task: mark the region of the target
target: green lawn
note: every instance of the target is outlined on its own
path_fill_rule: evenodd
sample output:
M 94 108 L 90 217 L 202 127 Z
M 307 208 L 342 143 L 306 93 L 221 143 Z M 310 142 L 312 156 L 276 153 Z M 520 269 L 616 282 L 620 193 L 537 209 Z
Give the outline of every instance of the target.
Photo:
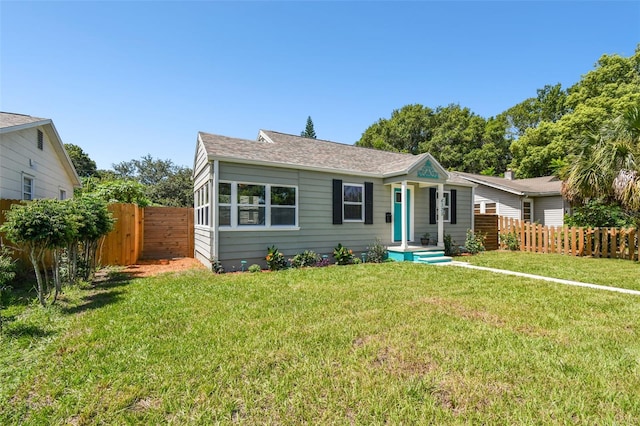
M 636 290 L 640 290 L 640 263 L 621 259 L 604 259 L 567 256 L 569 255 L 500 251 L 482 252 L 475 256 L 468 256 L 456 258 L 456 260 L 469 262 L 474 265 L 490 267 L 545 276 L 601 285 L 617 287 Z
M 0 346 L 0 424 L 210 424 L 214 423 L 353 424 L 517 424 L 639 424 L 640 416 L 640 297 L 527 280 L 460 268 L 394 263 L 378 265 L 371 264 L 266 273 L 215 275 L 202 271 L 112 282 L 95 289 L 69 289 L 62 304 L 50 310 L 31 306 L 9 318 Z

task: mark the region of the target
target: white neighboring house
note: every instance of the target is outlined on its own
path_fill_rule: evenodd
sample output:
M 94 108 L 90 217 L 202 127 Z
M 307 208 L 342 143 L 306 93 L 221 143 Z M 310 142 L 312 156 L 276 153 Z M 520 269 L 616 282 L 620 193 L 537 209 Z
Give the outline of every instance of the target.
M 563 197 L 561 192 L 562 181 L 554 176 L 548 176 L 524 179 L 513 179 L 513 172 L 508 170 L 504 178 L 459 172 L 450 173 L 477 185 L 474 192 L 474 213 L 479 214 L 494 214 L 515 219 L 538 223 L 545 226 L 562 226 L 565 214 L 570 214 L 570 205 Z
M 81 181 L 65 149 L 61 139 L 51 119 L 47 119 L 12 113 L 0 112 L 0 199 L 28 200 L 45 198 L 56 199 L 72 198 L 74 189 L 81 186 Z

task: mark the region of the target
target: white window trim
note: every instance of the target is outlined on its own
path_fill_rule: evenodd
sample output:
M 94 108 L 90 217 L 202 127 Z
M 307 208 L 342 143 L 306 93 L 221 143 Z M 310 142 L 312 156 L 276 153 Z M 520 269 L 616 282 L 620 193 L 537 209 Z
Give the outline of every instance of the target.
M 59 187 L 59 200 L 66 200 L 68 197 L 67 190 L 64 188 Z
M 211 194 L 208 194 L 209 187 L 209 183 L 207 181 L 196 190 L 194 194 L 195 201 L 194 216 L 195 226 L 199 228 L 205 228 L 207 229 L 211 227 L 209 210 L 210 208 L 210 202 Z
M 299 230 L 299 190 L 297 185 L 281 184 L 268 184 L 255 182 L 220 180 L 218 184 L 231 184 L 231 203 L 220 203 L 218 199 L 217 208 L 224 207 L 230 207 L 231 219 L 231 225 L 218 225 L 219 231 L 268 231 Z M 286 207 L 295 209 L 295 225 L 271 225 L 271 187 L 283 187 L 295 189 L 295 206 L 281 206 L 275 205 L 272 207 Z M 242 185 L 256 185 L 265 187 L 265 204 L 239 204 L 237 198 L 237 188 L 239 184 Z M 248 206 L 265 207 L 265 225 L 238 225 L 238 206 Z
M 22 172 L 21 177 L 21 199 L 27 201 L 34 200 L 35 198 L 35 178 L 34 176 L 24 172 Z M 24 189 L 25 179 L 30 179 L 31 181 L 31 188 L 30 197 L 32 198 L 26 199 L 25 196 L 25 191 Z
M 443 191 L 443 199 L 448 200 L 448 204 L 444 205 L 445 208 L 446 206 L 447 217 L 442 221 L 445 223 L 450 223 L 451 213 L 451 192 L 450 190 L 447 190 Z M 436 217 L 436 224 L 439 220 L 439 214 L 437 214 Z M 440 206 L 440 200 L 438 200 L 438 206 Z M 445 198 L 445 194 L 449 194 L 446 196 Z M 443 211 L 443 215 L 444 217 L 444 213 Z M 481 208 L 482 210 L 482 205 Z
M 365 210 L 365 195 L 364 184 L 350 183 L 343 183 L 342 190 L 342 210 L 343 222 L 356 223 L 360 222 L 364 222 Z M 362 202 L 348 202 L 344 200 L 345 190 L 346 186 L 360 187 L 362 192 Z M 345 205 L 361 205 L 361 219 L 345 219 Z

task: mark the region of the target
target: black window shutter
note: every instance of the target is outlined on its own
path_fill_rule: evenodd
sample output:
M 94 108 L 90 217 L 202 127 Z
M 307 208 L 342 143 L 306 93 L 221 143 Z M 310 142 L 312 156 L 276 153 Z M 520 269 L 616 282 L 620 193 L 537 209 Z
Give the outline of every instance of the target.
M 457 190 L 452 189 L 450 192 L 450 223 L 452 224 L 456 224 L 457 222 Z
M 342 180 L 337 179 L 333 179 L 333 224 L 343 224 L 342 217 L 343 217 L 342 212 L 342 202 L 343 198 L 342 187 Z
M 365 182 L 364 185 L 365 207 L 365 217 L 364 224 L 373 224 L 373 182 Z
M 437 200 L 436 195 L 437 191 L 436 188 L 429 188 L 429 223 L 431 224 L 435 224 L 437 223 L 436 212 L 436 208 Z

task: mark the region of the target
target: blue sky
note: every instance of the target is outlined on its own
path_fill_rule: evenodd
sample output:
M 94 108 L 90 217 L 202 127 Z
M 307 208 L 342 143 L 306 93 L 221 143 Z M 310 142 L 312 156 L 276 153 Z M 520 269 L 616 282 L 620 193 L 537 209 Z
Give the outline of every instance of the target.
M 458 103 L 485 117 L 496 115 L 536 93 L 544 84 L 572 85 L 591 69 L 602 54 L 632 55 L 640 39 L 640 1 L 613 2 L 267 2 L 106 2 L 11 2 L 0 0 L 0 110 L 52 118 L 64 142 L 80 145 L 102 169 L 149 154 L 192 168 L 197 131 L 254 139 L 261 128 L 295 134 L 304 130 L 307 116 L 311 115 L 319 138 L 354 144 L 368 126 L 406 104 L 419 103 L 430 107 Z

